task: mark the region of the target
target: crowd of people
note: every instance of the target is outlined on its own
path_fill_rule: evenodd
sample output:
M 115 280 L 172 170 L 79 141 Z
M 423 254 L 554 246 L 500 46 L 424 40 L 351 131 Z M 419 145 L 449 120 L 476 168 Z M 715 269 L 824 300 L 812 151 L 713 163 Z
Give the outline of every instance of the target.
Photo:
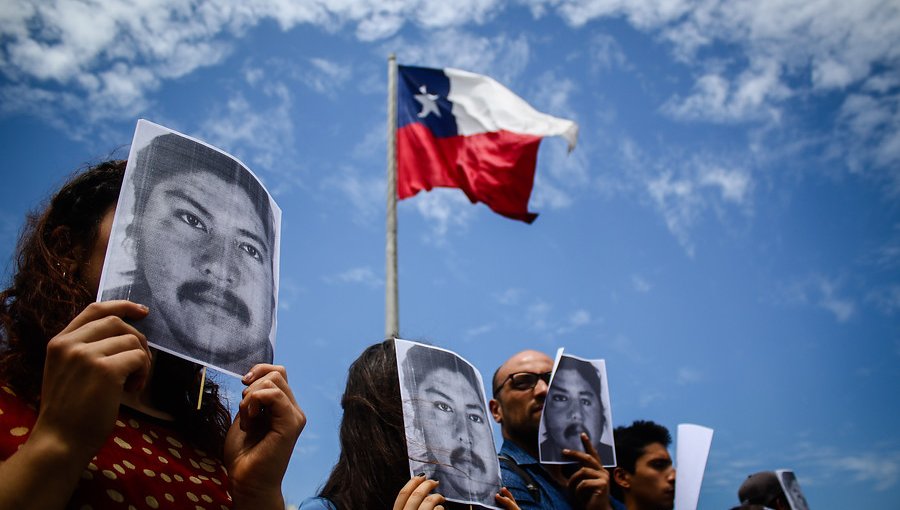
M 294 398 L 285 368 L 267 363 L 256 364 L 241 378 L 245 388 L 235 416 L 231 418 L 220 397 L 218 385 L 205 379 L 200 365 L 152 347 L 134 321 L 162 313 L 158 308 L 120 298 L 95 303 L 114 214 L 126 166 L 125 161 L 108 161 L 78 173 L 53 195 L 46 206 L 28 217 L 18 245 L 8 285 L 0 298 L 0 510 L 72 508 L 226 508 L 262 510 L 286 508 L 280 484 L 307 418 Z M 479 437 L 471 427 L 485 428 L 484 440 L 491 444 L 489 417 L 499 424 L 503 440 L 499 454 L 502 489 L 489 497 L 502 509 L 669 510 L 674 506 L 675 470 L 668 448 L 672 440 L 667 428 L 647 420 L 613 430 L 614 448 L 588 433 L 607 426 L 602 404 L 561 395 L 552 400 L 579 418 L 577 423 L 548 423 L 548 439 L 541 445 L 539 429 L 555 361 L 543 353 L 527 349 L 510 357 L 493 373 L 489 416 L 470 416 L 458 434 Z M 350 367 L 341 402 L 340 455 L 319 493 L 300 504 L 302 510 L 396 509 L 419 510 L 454 508 L 447 496 L 465 499 L 482 490 L 478 484 L 456 485 L 452 476 L 437 476 L 459 449 L 450 443 L 436 450 L 448 452 L 448 459 L 415 454 L 424 472 L 410 478 L 412 452 L 408 450 L 395 340 L 389 339 L 366 348 Z M 741 487 L 741 508 L 787 508 L 784 494 L 771 494 L 779 482 L 766 474 L 756 474 Z M 488 475 L 494 452 L 480 453 L 471 444 L 466 453 L 470 480 Z M 446 389 L 453 367 L 438 365 L 432 373 L 417 374 L 424 392 Z M 543 453 L 569 463 L 540 463 Z M 420 438 L 426 445 L 444 440 L 426 433 Z M 441 487 L 435 477 L 450 481 Z M 461 426 L 447 421 L 445 429 Z

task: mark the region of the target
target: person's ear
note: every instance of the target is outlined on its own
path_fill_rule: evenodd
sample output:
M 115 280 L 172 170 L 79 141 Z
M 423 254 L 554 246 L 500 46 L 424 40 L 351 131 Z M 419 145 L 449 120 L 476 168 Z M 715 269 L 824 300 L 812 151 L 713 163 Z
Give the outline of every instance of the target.
M 503 416 L 502 411 L 502 407 L 497 399 L 491 399 L 489 402 L 489 408 L 495 422 L 502 424 L 502 418 Z
M 625 468 L 617 467 L 613 470 L 613 476 L 615 483 L 621 487 L 626 490 L 630 488 L 630 483 L 631 473 L 624 469 Z

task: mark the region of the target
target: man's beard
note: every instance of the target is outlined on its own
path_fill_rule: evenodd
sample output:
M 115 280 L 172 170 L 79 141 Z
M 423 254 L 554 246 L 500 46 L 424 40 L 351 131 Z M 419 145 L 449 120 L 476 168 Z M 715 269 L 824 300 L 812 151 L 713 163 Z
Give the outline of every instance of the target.
M 230 317 L 234 317 L 246 327 L 250 327 L 251 317 L 249 309 L 245 303 L 231 291 L 226 289 L 216 289 L 211 283 L 200 280 L 193 280 L 184 283 L 177 288 L 176 295 L 179 304 L 183 305 L 188 301 L 204 307 L 216 307 L 222 310 Z

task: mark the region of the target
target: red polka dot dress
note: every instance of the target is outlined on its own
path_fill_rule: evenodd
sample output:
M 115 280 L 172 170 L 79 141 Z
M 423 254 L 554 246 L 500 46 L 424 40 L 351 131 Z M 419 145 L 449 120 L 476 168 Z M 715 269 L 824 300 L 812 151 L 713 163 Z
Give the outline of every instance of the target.
M 191 447 L 183 436 L 171 428 L 168 422 L 151 417 L 122 406 L 110 437 L 87 466 L 67 508 L 77 510 L 138 510 L 166 508 L 196 510 L 226 510 L 231 508 L 227 473 L 219 460 L 211 458 L 203 451 Z M 10 387 L 3 385 L 0 389 L 0 459 L 7 459 L 27 440 L 37 418 L 37 410 L 19 399 Z

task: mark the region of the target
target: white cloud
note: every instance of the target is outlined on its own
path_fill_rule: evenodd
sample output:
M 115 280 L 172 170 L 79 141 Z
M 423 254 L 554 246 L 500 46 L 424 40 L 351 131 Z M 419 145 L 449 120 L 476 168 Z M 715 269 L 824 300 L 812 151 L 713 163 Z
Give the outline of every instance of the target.
M 788 304 L 814 306 L 830 312 L 839 323 L 847 322 L 856 314 L 856 305 L 853 300 L 842 295 L 840 280 L 826 277 L 822 275 L 811 275 L 804 278 L 797 279 L 781 289 L 781 301 Z
M 695 369 L 688 367 L 682 367 L 678 369 L 676 377 L 676 382 L 681 385 L 685 385 L 690 384 L 697 383 L 703 380 L 703 376 L 701 372 Z
M 900 285 L 893 284 L 883 288 L 876 289 L 869 293 L 868 299 L 874 303 L 877 308 L 887 315 L 893 315 L 900 312 Z
M 585 1 L 575 0 L 556 0 L 548 3 L 556 5 L 561 15 L 572 25 L 579 26 L 599 17 L 625 17 L 631 23 L 637 27 L 644 28 L 654 27 L 673 20 L 683 15 L 691 6 L 689 0 L 589 0 Z M 535 0 L 525 2 L 536 6 L 545 3 Z
M 672 171 L 666 171 L 646 182 L 647 191 L 658 209 L 662 212 L 667 228 L 674 235 L 688 255 L 693 257 L 695 248 L 689 234 L 690 227 L 694 222 L 702 206 L 701 198 L 695 191 L 695 185 L 690 180 L 674 177 Z
M 846 322 L 855 314 L 855 305 L 851 300 L 838 296 L 837 291 L 833 283 L 823 279 L 820 283 L 819 290 L 821 294 L 818 303 L 820 307 L 832 313 L 838 322 Z
M 358 223 L 363 224 L 376 220 L 382 221 L 386 198 L 385 177 L 380 174 L 373 176 L 361 175 L 356 168 L 342 167 L 334 174 L 324 178 L 322 182 L 323 188 L 337 190 L 352 204 L 354 211 L 353 220 Z
M 639 408 L 645 409 L 649 407 L 657 401 L 664 400 L 665 394 L 657 390 L 645 390 L 639 394 L 638 402 Z
M 384 280 L 379 276 L 368 266 L 361 266 L 352 268 L 333 276 L 324 277 L 324 280 L 328 283 L 359 284 L 372 288 L 381 287 L 384 285 Z
M 847 158 L 851 169 L 886 181 L 893 196 L 900 194 L 900 94 L 858 93 L 848 95 L 844 100 L 838 114 L 832 146 L 833 151 Z
M 619 146 L 618 157 L 623 168 L 621 179 L 613 185 L 621 193 L 637 193 L 650 203 L 661 215 L 667 228 L 688 256 L 693 257 L 696 248 L 692 234 L 693 229 L 703 218 L 703 214 L 709 210 L 715 211 L 720 221 L 728 221 L 730 213 L 737 213 L 742 217 L 752 213 L 752 192 L 755 184 L 749 171 L 732 165 L 727 157 L 701 155 L 685 157 L 673 149 L 672 154 L 650 158 L 631 140 L 625 138 Z
M 277 196 L 304 186 L 299 169 L 293 147 L 294 131 L 291 93 L 285 83 L 262 80 L 260 84 L 265 97 L 270 104 L 266 105 L 259 101 L 252 105 L 241 92 L 233 94 L 223 106 L 215 108 L 201 124 L 200 138 L 236 156 L 258 173 L 262 170 L 274 177 L 274 181 L 267 184 L 271 193 Z
M 715 166 L 710 167 L 701 168 L 699 172 L 699 184 L 709 186 L 720 188 L 722 200 L 739 204 L 743 204 L 750 189 L 751 180 L 748 173 L 740 170 L 730 170 Z
M 561 326 L 557 327 L 555 333 L 557 335 L 564 335 L 570 333 L 591 323 L 591 314 L 586 310 L 582 309 L 578 309 L 569 314 L 569 315 Z
M 14 97 L 13 91 L 24 88 L 32 93 L 21 95 L 13 105 L 5 104 L 3 110 L 46 114 L 46 106 L 25 100 L 40 94 L 53 105 L 53 112 L 71 115 L 81 122 L 132 117 L 145 108 L 148 95 L 160 87 L 161 83 L 222 62 L 231 52 L 236 40 L 248 30 L 267 20 L 273 20 L 285 31 L 301 24 L 310 24 L 333 31 L 346 24 L 356 24 L 357 38 L 366 41 L 391 37 L 407 22 L 431 29 L 438 29 L 488 21 L 503 3 L 496 1 L 470 0 L 449 4 L 439 0 L 410 0 L 390 2 L 336 2 L 321 0 L 291 3 L 268 0 L 252 0 L 236 3 L 226 0 L 215 0 L 200 3 L 171 0 L 128 2 L 120 0 L 97 0 L 90 2 L 63 0 L 47 0 L 40 2 L 7 2 L 0 13 L 0 71 L 6 78 L 1 97 Z M 311 74 L 307 75 L 308 84 L 319 91 L 327 88 L 327 80 L 344 80 L 348 70 L 321 59 L 311 59 Z M 527 62 L 527 42 L 521 37 L 507 45 L 496 46 L 497 38 L 483 41 L 483 49 L 505 52 L 503 60 L 508 68 L 522 67 L 522 55 Z M 492 63 L 481 58 L 488 52 L 468 52 L 486 66 Z M 448 51 L 452 46 L 452 36 L 444 37 Z
M 424 234 L 424 240 L 440 245 L 444 243 L 449 232 L 453 229 L 460 231 L 465 231 L 470 221 L 475 217 L 475 207 L 461 191 L 456 189 L 434 189 L 429 192 L 421 192 L 410 200 L 415 209 L 431 226 L 431 230 Z
M 896 486 L 900 478 L 900 453 L 895 446 L 874 444 L 868 449 L 855 448 L 851 451 L 845 451 L 821 442 L 812 443 L 805 439 L 801 439 L 792 447 L 780 453 L 781 460 L 775 460 L 776 465 L 782 463 L 792 466 L 800 478 L 800 485 L 808 495 L 812 487 L 838 484 L 857 483 L 865 486 L 855 490 L 885 491 Z M 714 477 L 712 481 L 714 485 L 733 488 L 736 480 L 740 480 L 749 473 L 772 468 L 772 458 L 767 461 L 758 455 L 758 447 L 752 444 L 715 450 L 711 454 L 720 457 L 715 461 L 720 468 L 711 473 Z
M 466 330 L 464 333 L 464 337 L 469 340 L 479 336 L 482 336 L 491 332 L 496 329 L 496 325 L 493 323 L 489 323 L 481 325 Z
M 571 206 L 579 192 L 585 190 L 590 181 L 589 163 L 590 140 L 582 135 L 575 150 L 570 152 L 562 139 L 548 139 L 542 143 L 530 207 L 539 213 L 543 209 L 559 210 Z M 544 73 L 535 80 L 535 93 L 527 95 L 530 103 L 540 111 L 559 117 L 577 121 L 576 109 L 572 105 L 572 97 L 576 91 L 576 86 L 571 80 L 548 73 Z
M 551 183 L 551 179 L 543 177 L 542 173 L 537 173 L 535 177 L 534 185 L 531 198 L 529 202 L 529 210 L 540 213 L 541 211 L 546 209 L 555 210 L 563 209 L 571 206 L 574 200 L 570 193 Z
M 614 37 L 604 33 L 594 35 L 591 41 L 590 50 L 590 58 L 591 66 L 594 71 L 603 71 L 618 68 L 624 68 L 628 66 L 628 62 L 624 52 L 619 44 Z
M 337 89 L 347 82 L 351 78 L 352 74 L 350 66 L 346 64 L 341 64 L 321 58 L 312 58 L 308 60 L 310 64 L 302 74 L 301 79 L 307 86 L 320 93 L 330 96 L 334 96 Z
M 873 483 L 875 491 L 885 491 L 896 485 L 900 475 L 900 454 L 896 453 L 886 455 L 882 452 L 860 455 L 852 455 L 839 462 L 848 470 L 854 482 Z
M 742 73 L 733 81 L 722 74 L 716 72 L 705 74 L 696 80 L 693 93 L 685 98 L 673 97 L 663 105 L 662 111 L 676 118 L 686 120 L 710 120 L 720 122 L 731 122 L 751 120 L 780 120 L 781 114 L 778 103 L 789 96 L 789 91 L 781 82 L 781 69 L 777 62 L 769 60 L 758 63 Z
M 551 309 L 551 305 L 541 300 L 537 300 L 527 307 L 526 319 L 532 329 L 540 331 L 546 330 L 548 327 L 548 320 Z
M 500 304 L 509 306 L 518 304 L 524 295 L 524 291 L 522 289 L 514 288 L 510 288 L 505 290 L 500 293 L 495 295 L 495 298 Z
M 514 37 L 501 34 L 489 38 L 458 29 L 448 29 L 434 31 L 428 35 L 426 41 L 413 43 L 399 39 L 391 41 L 384 48 L 403 48 L 396 53 L 399 62 L 430 67 L 452 67 L 489 75 L 517 92 L 514 81 L 528 65 L 530 54 L 530 46 L 524 34 Z
M 642 293 L 646 293 L 652 290 L 652 286 L 645 278 L 640 275 L 632 275 L 632 285 L 635 291 Z
M 279 281 L 278 298 L 278 308 L 281 310 L 290 310 L 296 300 L 301 294 L 305 292 L 305 288 L 298 284 L 291 278 L 282 274 Z

